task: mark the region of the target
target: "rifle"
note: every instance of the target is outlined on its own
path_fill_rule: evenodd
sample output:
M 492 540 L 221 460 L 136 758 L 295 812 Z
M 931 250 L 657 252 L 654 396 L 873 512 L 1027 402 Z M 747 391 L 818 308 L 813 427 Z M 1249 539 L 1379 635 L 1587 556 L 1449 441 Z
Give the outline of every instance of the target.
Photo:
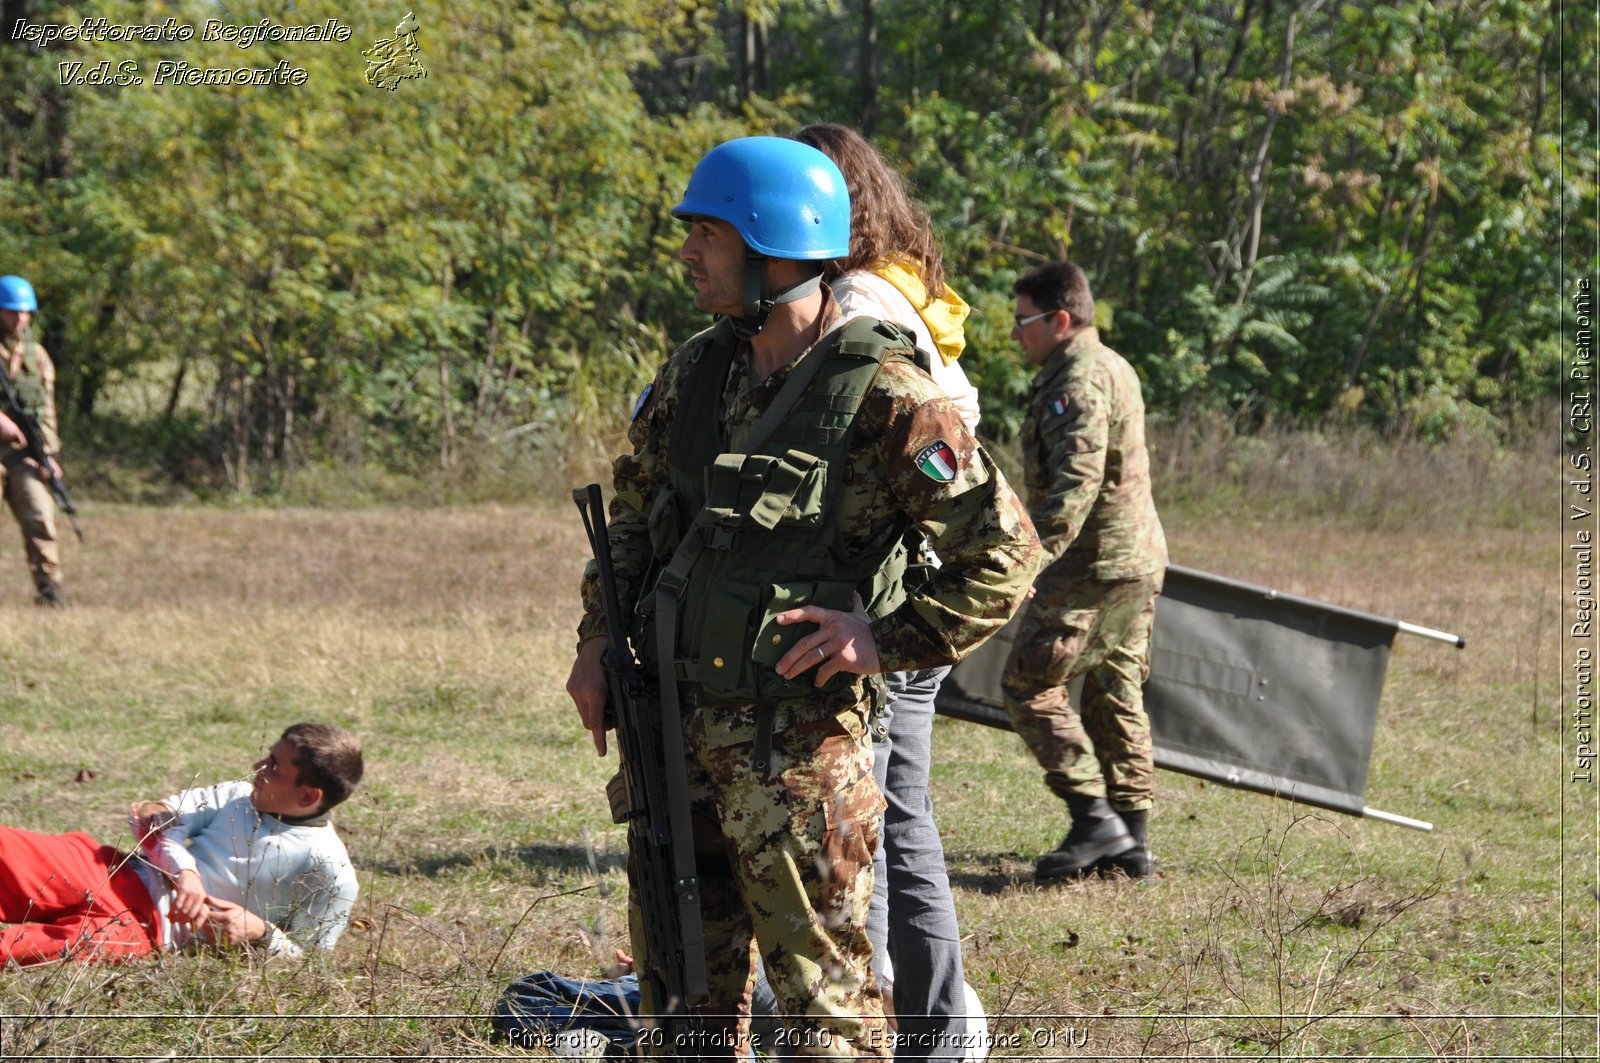
M 51 458 L 45 444 L 43 432 L 36 419 L 24 409 L 16 394 L 8 367 L 0 368 L 0 384 L 10 417 L 14 420 L 25 436 L 27 454 L 43 469 L 50 471 Z M 84 536 L 76 518 L 77 510 L 60 472 L 58 463 L 53 475 L 45 479 L 59 509 L 66 514 L 79 541 L 84 542 Z M 31 340 L 26 334 L 23 340 L 25 347 Z
M 637 974 L 653 989 L 652 999 L 661 1010 L 668 1054 L 694 1054 L 703 1037 L 691 1006 L 708 995 L 704 944 L 682 742 L 681 719 L 664 720 L 659 701 L 647 688 L 644 672 L 631 649 L 614 573 L 600 485 L 573 490 L 593 552 L 602 590 L 609 645 L 604 656 L 609 692 L 606 723 L 616 726 L 626 792 L 625 809 L 615 820 L 627 823 L 633 883 L 642 912 L 645 946 Z

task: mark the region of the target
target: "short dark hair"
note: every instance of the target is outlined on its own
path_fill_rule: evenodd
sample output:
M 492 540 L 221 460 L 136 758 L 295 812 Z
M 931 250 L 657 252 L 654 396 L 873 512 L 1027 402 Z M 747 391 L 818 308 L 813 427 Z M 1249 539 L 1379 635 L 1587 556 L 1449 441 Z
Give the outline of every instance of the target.
M 1094 301 L 1087 276 L 1079 266 L 1069 261 L 1057 261 L 1038 267 L 1018 277 L 1013 286 L 1014 294 L 1028 296 L 1040 310 L 1064 310 L 1070 314 L 1074 328 L 1093 326 L 1095 316 Z
M 294 724 L 284 730 L 281 739 L 289 742 L 296 750 L 294 760 L 300 785 L 317 787 L 324 793 L 320 811 L 329 810 L 346 800 L 359 784 L 365 770 L 360 740 L 352 733 L 334 725 L 307 722 Z

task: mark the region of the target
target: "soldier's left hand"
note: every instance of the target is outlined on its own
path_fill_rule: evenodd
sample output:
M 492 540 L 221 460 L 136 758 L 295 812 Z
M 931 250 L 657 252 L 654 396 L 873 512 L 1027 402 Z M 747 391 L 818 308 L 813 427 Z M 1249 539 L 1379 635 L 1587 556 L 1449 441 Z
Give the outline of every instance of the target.
M 813 667 L 817 668 L 815 685 L 820 687 L 839 672 L 870 675 L 879 673 L 882 669 L 865 606 L 859 594 L 852 594 L 852 611 L 846 612 L 809 605 L 779 613 L 774 620 L 783 625 L 809 621 L 819 625 L 818 629 L 799 640 L 778 663 L 776 670 L 784 679 L 794 679 Z

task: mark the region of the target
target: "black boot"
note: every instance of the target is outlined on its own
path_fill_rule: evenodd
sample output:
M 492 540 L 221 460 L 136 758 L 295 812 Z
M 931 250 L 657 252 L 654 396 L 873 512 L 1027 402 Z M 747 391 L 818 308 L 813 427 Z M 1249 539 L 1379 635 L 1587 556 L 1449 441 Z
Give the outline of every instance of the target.
M 1123 853 L 1104 858 L 1098 870 L 1109 872 L 1119 870 L 1134 879 L 1149 877 L 1154 870 L 1155 860 L 1148 847 L 1147 834 L 1148 810 L 1124 811 L 1118 810 L 1117 814 L 1121 818 L 1135 842 L 1135 846 Z
M 1036 878 L 1041 881 L 1083 875 L 1104 858 L 1117 856 L 1134 848 L 1136 844 L 1126 825 L 1105 799 L 1070 795 L 1067 800 L 1073 821 L 1070 831 L 1056 849 L 1042 857 L 1036 864 Z
M 52 581 L 39 584 L 36 589 L 36 605 L 54 608 L 64 608 L 66 604 L 59 583 Z

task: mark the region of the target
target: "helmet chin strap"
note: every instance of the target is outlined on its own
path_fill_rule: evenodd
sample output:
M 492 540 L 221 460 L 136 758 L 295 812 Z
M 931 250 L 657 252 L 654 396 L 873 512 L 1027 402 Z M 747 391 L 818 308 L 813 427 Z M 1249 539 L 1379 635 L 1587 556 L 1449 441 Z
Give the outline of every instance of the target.
M 769 257 L 746 247 L 742 309 L 741 315 L 732 320 L 736 336 L 745 342 L 753 339 L 764 327 L 771 312 L 777 305 L 798 300 L 818 290 L 821 284 L 821 262 L 816 274 L 773 294 L 769 293 L 766 264 Z

